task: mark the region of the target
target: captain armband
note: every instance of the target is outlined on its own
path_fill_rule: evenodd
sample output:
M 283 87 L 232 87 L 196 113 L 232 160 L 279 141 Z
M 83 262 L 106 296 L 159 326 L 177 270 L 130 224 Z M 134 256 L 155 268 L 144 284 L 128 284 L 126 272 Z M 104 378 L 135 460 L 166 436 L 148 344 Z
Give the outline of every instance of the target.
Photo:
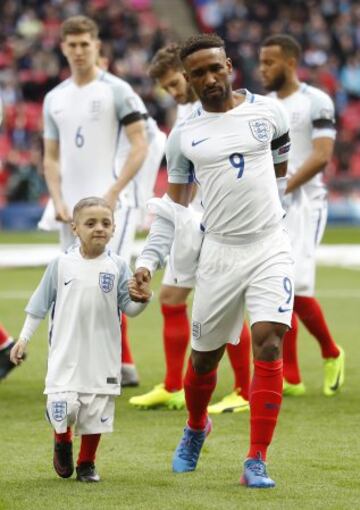
M 275 165 L 284 162 L 288 160 L 288 156 L 290 149 L 290 141 L 289 132 L 288 132 L 277 138 L 272 140 L 271 145 L 272 155 L 273 161 Z

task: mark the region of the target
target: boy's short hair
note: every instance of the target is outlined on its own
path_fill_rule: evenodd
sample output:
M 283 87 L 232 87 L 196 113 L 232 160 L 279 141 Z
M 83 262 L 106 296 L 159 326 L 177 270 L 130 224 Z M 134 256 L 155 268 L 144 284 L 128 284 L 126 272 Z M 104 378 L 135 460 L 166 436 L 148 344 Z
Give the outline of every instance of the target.
M 149 67 L 148 72 L 150 76 L 153 80 L 161 79 L 169 70 L 176 71 L 183 71 L 183 67 L 180 58 L 180 49 L 179 45 L 175 43 L 172 43 L 167 46 L 158 50 L 152 59 Z
M 113 210 L 112 209 L 109 204 L 104 198 L 100 197 L 86 197 L 77 202 L 74 207 L 73 212 L 73 221 L 76 222 L 79 215 L 81 211 L 85 208 L 90 207 L 94 207 L 98 206 L 106 208 L 110 210 L 111 212 L 112 218 L 114 218 Z
M 261 44 L 261 47 L 279 46 L 284 54 L 289 57 L 295 57 L 298 61 L 301 56 L 301 47 L 297 40 L 293 37 L 289 35 L 285 34 L 278 34 L 267 37 Z
M 216 48 L 222 48 L 225 52 L 225 43 L 223 39 L 215 33 L 211 33 L 207 34 L 203 33 L 189 37 L 182 45 L 180 51 L 180 58 L 183 63 L 186 57 L 195 52 L 199 50 L 205 49 Z
M 87 33 L 89 33 L 93 39 L 97 39 L 99 34 L 99 29 L 96 23 L 90 18 L 82 15 L 69 17 L 62 23 L 60 32 L 61 40 L 65 39 L 67 35 L 77 35 Z

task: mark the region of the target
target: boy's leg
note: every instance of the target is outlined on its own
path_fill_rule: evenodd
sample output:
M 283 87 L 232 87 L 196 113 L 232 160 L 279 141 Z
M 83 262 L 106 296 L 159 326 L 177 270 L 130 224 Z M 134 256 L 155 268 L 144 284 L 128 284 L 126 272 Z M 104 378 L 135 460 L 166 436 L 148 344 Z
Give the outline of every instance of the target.
M 77 462 L 76 470 L 77 474 L 76 480 L 83 482 L 97 482 L 101 480 L 95 469 L 95 463 L 96 452 L 101 438 L 101 434 L 85 434 L 81 436 L 81 444 Z

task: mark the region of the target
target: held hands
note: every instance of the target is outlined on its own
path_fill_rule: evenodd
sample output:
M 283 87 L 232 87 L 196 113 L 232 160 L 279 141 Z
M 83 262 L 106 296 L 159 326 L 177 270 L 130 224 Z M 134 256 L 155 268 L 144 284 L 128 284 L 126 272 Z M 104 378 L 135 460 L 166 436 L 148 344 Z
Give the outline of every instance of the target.
M 13 347 L 10 352 L 10 360 L 13 364 L 17 365 L 21 364 L 24 359 L 24 355 L 26 350 L 26 347 L 27 343 L 23 340 L 19 339 Z
M 145 303 L 151 298 L 152 294 L 150 287 L 151 275 L 148 269 L 144 268 L 138 268 L 135 273 L 133 277 L 129 280 L 128 285 L 129 293 L 132 300 L 136 302 L 140 302 Z

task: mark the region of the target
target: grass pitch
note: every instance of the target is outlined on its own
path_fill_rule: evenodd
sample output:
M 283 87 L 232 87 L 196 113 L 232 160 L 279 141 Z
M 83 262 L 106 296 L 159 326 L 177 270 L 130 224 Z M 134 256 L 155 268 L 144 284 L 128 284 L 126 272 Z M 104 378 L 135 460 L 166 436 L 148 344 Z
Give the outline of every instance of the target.
M 144 392 L 162 380 L 164 369 L 161 336 L 161 321 L 157 299 L 153 301 L 143 315 L 129 321 L 133 349 L 141 377 L 141 388 L 125 389 L 118 401 L 115 432 L 102 438 L 96 464 L 102 479 L 101 484 L 87 485 L 58 478 L 52 467 L 52 432 L 44 417 L 43 383 L 46 367 L 46 325 L 45 320 L 30 343 L 28 360 L 0 384 L 0 509 L 26 509 L 47 507 L 70 510 L 85 509 L 163 510 L 254 509 L 311 509 L 342 510 L 359 508 L 358 459 L 360 452 L 358 436 L 360 374 L 358 368 L 358 349 L 360 281 L 360 271 L 319 267 L 317 283 L 318 294 L 334 336 L 345 349 L 347 366 L 345 385 L 340 394 L 333 398 L 322 396 L 322 362 L 317 344 L 304 330 L 300 330 L 300 356 L 303 378 L 307 388 L 306 396 L 295 399 L 285 399 L 275 437 L 269 453 L 269 473 L 277 483 L 277 488 L 265 491 L 245 489 L 237 485 L 248 444 L 248 413 L 214 416 L 214 429 L 205 444 L 196 472 L 178 476 L 171 472 L 171 459 L 186 419 L 186 411 L 139 411 L 129 406 L 128 399 L 133 395 Z M 5 326 L 17 336 L 24 318 L 23 308 L 43 273 L 43 269 L 0 269 L 0 317 Z M 220 369 L 214 401 L 232 390 L 232 376 L 228 361 L 225 357 Z M 158 291 L 161 274 L 154 279 L 154 291 Z M 350 239 L 341 233 L 342 242 L 354 239 L 353 230 Z M 74 449 L 78 451 L 78 439 Z

